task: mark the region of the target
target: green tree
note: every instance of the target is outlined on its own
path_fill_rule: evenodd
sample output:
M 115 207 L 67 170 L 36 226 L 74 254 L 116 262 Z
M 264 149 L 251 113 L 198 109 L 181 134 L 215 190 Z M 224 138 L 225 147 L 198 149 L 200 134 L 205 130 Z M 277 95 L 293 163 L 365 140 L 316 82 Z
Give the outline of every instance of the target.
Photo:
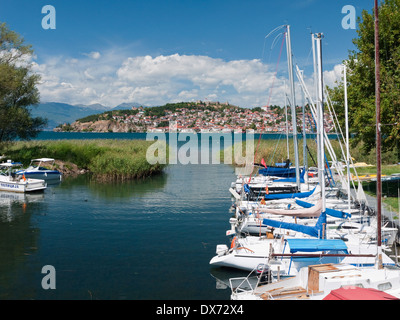
M 358 20 L 357 38 L 353 39 L 356 50 L 350 51 L 348 60 L 344 61 L 347 66 L 347 74 L 349 117 L 349 126 L 355 135 L 354 144 L 363 143 L 363 150 L 367 155 L 376 145 L 376 138 L 375 85 L 374 13 L 364 10 Z M 381 67 L 380 71 L 381 83 L 381 109 L 382 151 L 391 151 L 398 147 L 400 140 L 400 0 L 383 0 L 379 7 L 379 52 Z M 335 110 L 340 116 L 344 126 L 344 91 L 343 82 L 333 89 L 329 89 L 332 100 L 335 104 Z
M 5 23 L 0 23 L 0 143 L 10 141 L 19 138 L 25 140 L 35 137 L 46 124 L 46 120 L 40 117 L 32 117 L 30 107 L 39 103 L 39 92 L 36 86 L 38 84 L 40 77 L 32 73 L 29 61 L 33 51 L 30 45 L 24 44 L 24 39 L 15 32 L 10 30 Z

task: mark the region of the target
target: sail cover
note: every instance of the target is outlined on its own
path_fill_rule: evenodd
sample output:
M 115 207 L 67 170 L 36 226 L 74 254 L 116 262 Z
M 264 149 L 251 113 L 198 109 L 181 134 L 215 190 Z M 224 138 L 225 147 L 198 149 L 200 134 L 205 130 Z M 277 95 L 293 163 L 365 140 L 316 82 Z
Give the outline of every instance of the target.
M 287 178 L 277 179 L 273 181 L 276 182 L 291 182 L 295 183 L 296 182 L 296 178 L 294 177 L 295 178 L 291 177 L 293 178 Z M 301 173 L 299 178 L 300 182 L 301 183 L 305 183 L 304 176 L 306 171 L 304 168 Z
M 296 169 L 294 168 L 292 168 L 276 167 L 269 166 L 265 168 L 259 170 L 259 174 L 266 176 L 289 177 L 294 177 L 296 174 Z
M 330 251 L 334 251 L 341 252 L 346 254 L 348 253 L 348 249 L 344 241 L 339 239 L 286 239 L 289 246 L 291 253 L 302 252 Z
M 351 217 L 351 215 L 352 214 L 341 211 L 329 208 L 328 209 L 327 207 L 325 212 L 329 215 L 333 217 L 346 219 Z M 304 201 L 302 201 L 297 199 L 295 200 L 296 204 L 297 204 L 305 208 L 310 208 L 314 206 L 315 205 Z
M 310 191 L 306 192 L 292 193 L 288 193 L 266 194 L 264 198 L 266 200 L 286 199 L 291 198 L 305 198 L 311 196 L 314 192 L 316 188 L 316 187 Z
M 288 223 L 286 222 L 269 219 L 263 219 L 262 224 L 270 226 L 276 228 L 280 228 L 292 230 L 300 232 L 309 235 L 313 237 L 320 238 L 323 236 L 323 224 L 326 224 L 326 213 L 322 212 L 319 217 L 315 226 L 314 227 L 310 226 L 301 225 L 293 223 Z
M 278 209 L 260 208 L 258 209 L 260 213 L 266 213 L 280 215 L 298 217 L 319 217 L 321 213 L 322 209 L 322 199 L 321 199 L 314 205 L 306 208 L 298 209 L 287 210 L 285 209 Z

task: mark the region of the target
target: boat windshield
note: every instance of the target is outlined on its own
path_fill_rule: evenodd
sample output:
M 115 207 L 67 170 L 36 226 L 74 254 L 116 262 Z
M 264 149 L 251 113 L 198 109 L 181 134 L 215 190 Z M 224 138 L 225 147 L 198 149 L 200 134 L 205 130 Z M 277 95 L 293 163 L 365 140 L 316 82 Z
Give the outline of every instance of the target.
M 45 170 L 49 170 L 53 167 L 54 161 L 44 161 L 32 160 L 30 166 L 28 167 L 32 169 Z

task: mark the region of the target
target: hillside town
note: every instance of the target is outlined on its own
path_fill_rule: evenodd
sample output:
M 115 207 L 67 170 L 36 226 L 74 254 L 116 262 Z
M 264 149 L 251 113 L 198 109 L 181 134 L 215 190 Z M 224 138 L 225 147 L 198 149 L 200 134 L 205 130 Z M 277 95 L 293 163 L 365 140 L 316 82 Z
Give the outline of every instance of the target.
M 285 109 L 278 106 L 247 108 L 241 108 L 227 103 L 195 101 L 197 102 L 185 102 L 150 108 L 134 107 L 128 110 L 120 110 L 87 117 L 78 120 L 71 124 L 64 124 L 56 128 L 55 131 L 113 132 L 168 132 L 172 122 L 177 132 L 242 132 L 250 129 L 257 133 L 267 133 L 292 132 L 292 123 L 289 107 L 286 114 Z M 306 133 L 312 133 L 311 125 L 313 121 L 310 111 L 305 113 Z M 302 108 L 297 106 L 297 125 L 302 128 L 303 124 Z M 332 121 L 326 117 L 325 122 L 325 131 L 330 132 L 332 128 Z

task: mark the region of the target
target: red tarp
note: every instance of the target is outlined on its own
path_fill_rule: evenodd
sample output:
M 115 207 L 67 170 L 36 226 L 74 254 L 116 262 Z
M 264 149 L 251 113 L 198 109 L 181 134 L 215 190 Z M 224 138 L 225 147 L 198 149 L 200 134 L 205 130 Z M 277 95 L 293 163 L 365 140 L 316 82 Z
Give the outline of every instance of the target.
M 326 296 L 323 300 L 400 300 L 393 296 L 382 291 L 370 288 L 362 288 L 354 286 L 347 286 L 331 291 L 331 293 Z

